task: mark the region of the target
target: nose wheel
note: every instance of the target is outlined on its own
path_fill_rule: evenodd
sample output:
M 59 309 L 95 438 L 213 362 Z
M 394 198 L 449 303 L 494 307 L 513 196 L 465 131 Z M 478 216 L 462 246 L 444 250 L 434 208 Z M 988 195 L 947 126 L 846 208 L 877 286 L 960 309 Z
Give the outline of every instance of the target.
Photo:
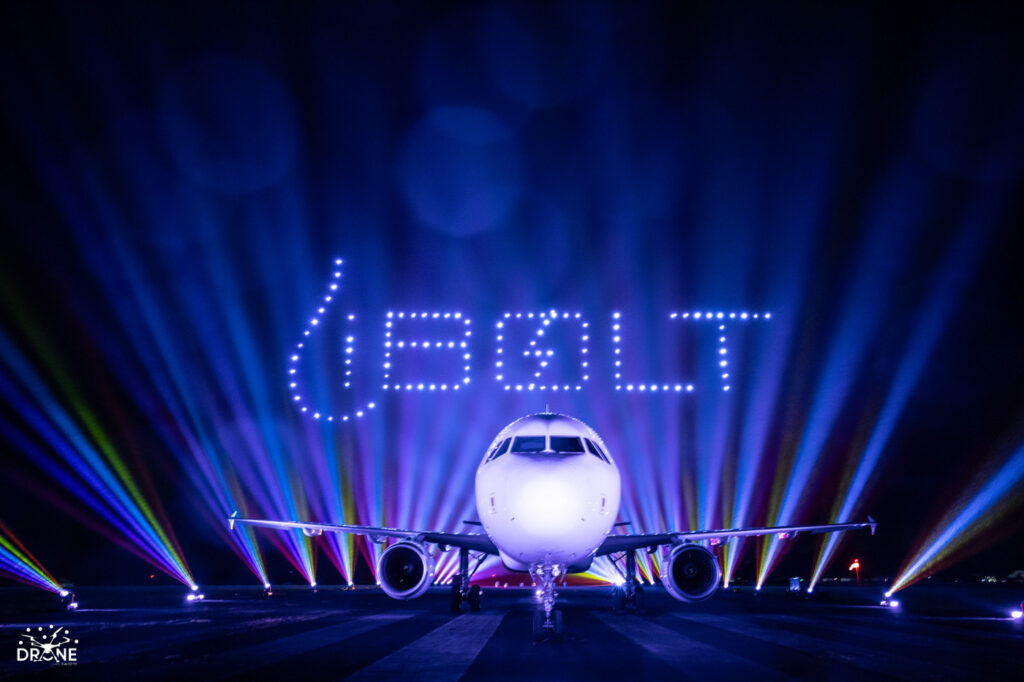
M 546 636 L 561 636 L 563 633 L 563 618 L 561 610 L 554 610 L 547 614 L 544 610 L 539 608 L 534 611 L 533 618 L 533 635 L 534 639 L 541 639 Z
M 533 564 L 530 568 L 530 573 L 534 583 L 538 586 L 537 595 L 540 606 L 534 613 L 533 626 L 533 636 L 538 639 L 547 634 L 562 635 L 562 612 L 554 609 L 557 593 L 554 588 L 558 578 L 564 574 L 564 567 L 557 564 Z

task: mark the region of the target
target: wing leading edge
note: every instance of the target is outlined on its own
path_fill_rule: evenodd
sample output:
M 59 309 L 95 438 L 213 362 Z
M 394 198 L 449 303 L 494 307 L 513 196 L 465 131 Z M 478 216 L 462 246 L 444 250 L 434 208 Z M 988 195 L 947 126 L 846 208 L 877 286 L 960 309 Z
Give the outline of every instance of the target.
M 671 544 L 682 544 L 686 542 L 709 541 L 713 545 L 719 544 L 723 541 L 735 537 L 743 537 L 775 535 L 783 539 L 802 533 L 814 534 L 832 532 L 841 532 L 869 527 L 873 536 L 878 522 L 869 516 L 867 522 L 814 525 L 763 527 L 740 529 L 705 530 L 650 534 L 609 535 L 598 549 L 595 556 L 601 556 L 629 550 Z
M 470 534 L 423 531 L 343 524 L 335 524 L 241 518 L 235 513 L 228 519 L 229 529 L 234 530 L 236 525 L 245 525 L 283 530 L 295 529 L 301 530 L 307 535 L 319 535 L 326 532 L 348 533 L 368 536 L 373 542 L 383 542 L 387 537 L 468 549 L 472 551 L 496 554 L 499 552 L 487 535 L 481 534 Z

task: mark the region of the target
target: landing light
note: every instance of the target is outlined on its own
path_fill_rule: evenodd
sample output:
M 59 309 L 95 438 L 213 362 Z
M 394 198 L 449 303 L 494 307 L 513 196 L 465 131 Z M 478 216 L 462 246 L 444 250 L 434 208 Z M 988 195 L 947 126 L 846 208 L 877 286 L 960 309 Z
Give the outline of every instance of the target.
M 1011 618 L 1017 620 L 1021 619 L 1024 615 L 1024 611 L 1017 609 L 1019 610 L 1015 610 L 1011 611 Z
M 68 590 L 64 589 L 63 589 L 59 591 L 59 596 L 63 598 L 68 596 L 70 594 Z

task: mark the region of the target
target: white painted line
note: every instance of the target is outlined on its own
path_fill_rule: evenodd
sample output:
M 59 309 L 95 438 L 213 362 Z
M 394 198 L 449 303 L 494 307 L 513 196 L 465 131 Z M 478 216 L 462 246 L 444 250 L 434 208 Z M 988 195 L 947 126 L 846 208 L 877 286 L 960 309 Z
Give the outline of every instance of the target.
M 650 654 L 695 679 L 720 679 L 726 672 L 731 679 L 748 679 L 760 682 L 775 679 L 786 679 L 783 675 L 772 668 L 758 665 L 730 653 L 728 649 L 709 645 L 642 618 L 633 615 L 592 612 L 595 616 L 616 632 L 637 644 Z
M 443 625 L 399 650 L 358 671 L 348 679 L 355 680 L 410 679 L 439 681 L 458 680 L 465 672 L 493 635 L 505 614 L 466 613 L 456 617 Z

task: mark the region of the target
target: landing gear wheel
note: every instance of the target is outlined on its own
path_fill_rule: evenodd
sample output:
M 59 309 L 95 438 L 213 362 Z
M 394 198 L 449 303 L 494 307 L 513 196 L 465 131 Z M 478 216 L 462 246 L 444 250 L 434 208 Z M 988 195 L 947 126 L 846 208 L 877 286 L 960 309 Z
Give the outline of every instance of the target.
M 634 608 L 637 613 L 642 613 L 645 608 L 645 595 L 643 585 L 636 585 L 633 602 Z
M 556 610 L 552 612 L 553 626 L 553 634 L 560 637 L 563 633 L 563 615 L 560 610 Z
M 623 588 L 619 587 L 615 587 L 613 590 L 612 608 L 613 612 L 620 612 L 624 609 L 625 603 L 625 592 Z
M 479 613 L 481 605 L 481 589 L 479 585 L 471 585 L 469 592 L 468 599 L 470 611 Z
M 544 633 L 544 611 L 541 609 L 535 609 L 533 615 L 533 626 L 532 631 L 534 640 L 538 640 L 541 639 Z
M 458 613 L 461 609 L 462 597 L 460 588 L 457 581 L 453 581 L 451 587 L 450 604 L 451 612 Z

